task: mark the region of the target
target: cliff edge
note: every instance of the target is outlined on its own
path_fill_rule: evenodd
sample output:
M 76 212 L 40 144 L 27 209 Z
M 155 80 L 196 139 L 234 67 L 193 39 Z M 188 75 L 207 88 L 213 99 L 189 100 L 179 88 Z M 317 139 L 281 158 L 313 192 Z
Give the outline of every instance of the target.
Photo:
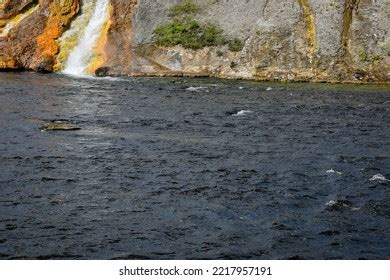
M 281 0 L 277 1 L 261 0 L 129 0 L 109 0 L 109 18 L 94 45 L 95 52 L 99 54 L 86 68 L 87 72 L 99 75 L 111 75 L 206 76 L 263 80 L 312 81 L 374 83 L 390 83 L 390 0 Z M 73 29 L 73 34 L 81 34 L 85 31 L 80 17 L 96 4 L 97 0 L 5 0 L 0 3 L 0 69 L 7 70 L 25 69 L 45 72 L 60 71 L 64 66 L 67 55 L 72 52 L 73 44 L 63 43 L 63 35 Z

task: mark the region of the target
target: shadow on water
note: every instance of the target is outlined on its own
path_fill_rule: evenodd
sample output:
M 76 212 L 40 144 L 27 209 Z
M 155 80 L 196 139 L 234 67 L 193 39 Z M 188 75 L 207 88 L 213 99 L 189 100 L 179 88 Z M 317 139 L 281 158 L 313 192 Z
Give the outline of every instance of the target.
M 388 259 L 390 255 L 390 187 L 389 122 L 390 95 L 388 86 L 270 83 L 210 79 L 158 78 L 78 79 L 58 75 L 40 75 L 32 73 L 0 73 L 0 259 L 360 259 Z M 66 120 L 82 128 L 78 131 L 40 131 L 39 126 L 54 120 Z

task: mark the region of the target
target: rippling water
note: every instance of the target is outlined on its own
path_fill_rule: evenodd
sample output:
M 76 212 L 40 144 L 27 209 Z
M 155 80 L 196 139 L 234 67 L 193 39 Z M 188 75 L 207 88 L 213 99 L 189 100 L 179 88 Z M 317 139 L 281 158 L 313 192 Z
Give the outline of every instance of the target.
M 203 79 L 138 78 L 120 79 L 73 79 L 57 75 L 41 75 L 30 73 L 0 73 L 0 258 L 79 259 L 245 259 L 390 259 L 390 253 L 390 95 L 388 86 L 348 86 L 244 82 Z M 44 132 L 39 129 L 44 123 L 58 119 L 66 119 L 80 126 L 82 130 L 69 132 Z

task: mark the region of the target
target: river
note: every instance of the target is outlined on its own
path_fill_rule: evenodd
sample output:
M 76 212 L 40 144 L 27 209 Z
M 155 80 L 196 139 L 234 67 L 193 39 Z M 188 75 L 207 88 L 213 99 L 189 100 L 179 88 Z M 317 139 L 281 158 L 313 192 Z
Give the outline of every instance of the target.
M 390 86 L 271 83 L 209 79 L 156 78 L 78 79 L 55 74 L 43 75 L 32 73 L 0 73 L 0 259 L 390 259 Z M 55 120 L 67 120 L 82 128 L 77 131 L 41 131 L 40 126 Z

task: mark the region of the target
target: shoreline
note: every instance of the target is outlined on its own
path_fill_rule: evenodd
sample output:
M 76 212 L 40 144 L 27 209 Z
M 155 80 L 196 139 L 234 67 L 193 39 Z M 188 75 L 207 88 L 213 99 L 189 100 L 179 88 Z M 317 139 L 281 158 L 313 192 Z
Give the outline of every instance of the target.
M 179 72 L 173 73 L 139 73 L 135 72 L 131 74 L 105 75 L 100 76 L 96 75 L 90 77 L 99 78 L 103 78 L 107 77 L 116 78 L 126 78 L 137 77 L 154 78 L 152 77 L 165 78 L 163 77 L 170 78 L 212 78 L 226 80 L 248 81 L 259 82 L 270 82 L 291 83 L 295 84 L 299 83 L 314 84 L 321 84 L 350 85 L 369 85 L 386 86 L 390 85 L 390 81 L 376 81 L 372 82 L 348 80 L 341 81 L 337 80 L 307 79 L 271 79 L 255 77 L 236 77 L 220 75 L 212 75 L 192 73 Z M 29 69 L 17 68 L 19 69 L 0 69 L 0 73 L 21 73 L 25 72 L 42 74 L 46 75 L 51 74 L 62 74 L 57 71 L 48 72 L 44 71 L 36 71 Z

